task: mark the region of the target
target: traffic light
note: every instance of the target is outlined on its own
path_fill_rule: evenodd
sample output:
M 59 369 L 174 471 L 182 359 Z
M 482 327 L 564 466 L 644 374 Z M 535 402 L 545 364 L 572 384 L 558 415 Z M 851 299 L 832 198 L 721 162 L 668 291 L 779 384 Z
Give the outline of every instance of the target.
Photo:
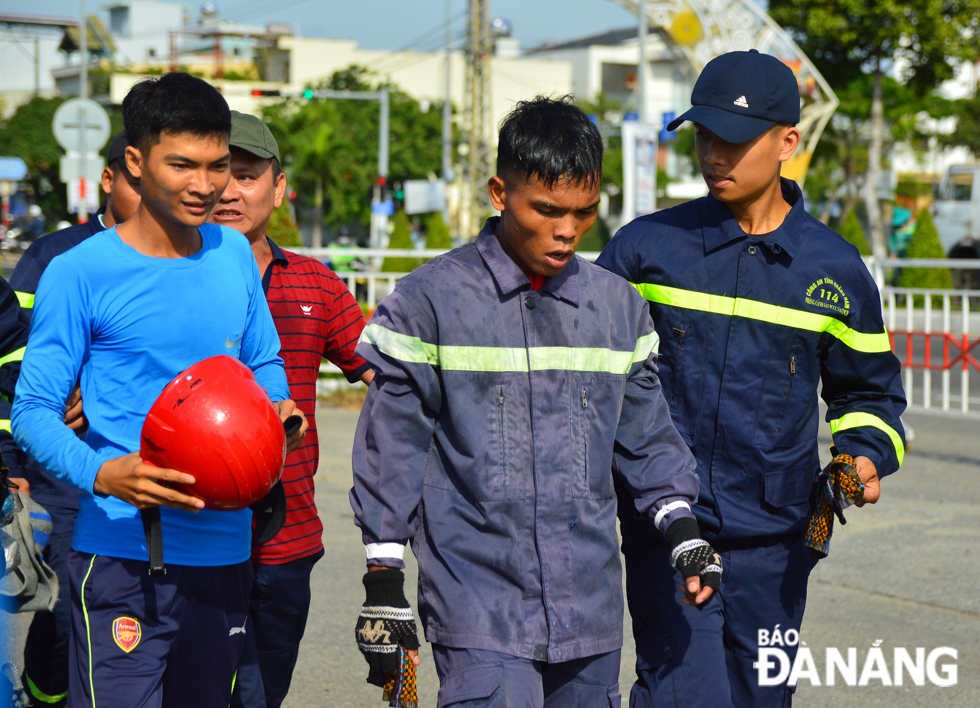
M 279 96 L 281 95 L 279 90 L 252 89 L 251 93 L 252 97 L 260 97 Z
M 308 100 L 313 98 L 314 97 L 314 93 L 312 89 L 308 88 L 303 91 L 302 96 L 303 98 Z

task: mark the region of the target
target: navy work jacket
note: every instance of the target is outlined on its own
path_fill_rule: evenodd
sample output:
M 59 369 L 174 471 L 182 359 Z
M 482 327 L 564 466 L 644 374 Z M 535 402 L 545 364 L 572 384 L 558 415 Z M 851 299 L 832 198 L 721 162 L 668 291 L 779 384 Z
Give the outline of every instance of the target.
M 558 662 L 613 651 L 622 645 L 622 575 L 617 538 L 613 465 L 635 500 L 636 509 L 662 530 L 681 517 L 691 518 L 698 487 L 692 456 L 672 425 L 656 373 L 657 338 L 646 302 L 625 281 L 577 257 L 538 291 L 503 250 L 493 232 L 497 219 L 490 219 L 476 242 L 434 259 L 400 280 L 394 292 L 379 304 L 356 349 L 377 372 L 360 416 L 354 444 L 351 501 L 371 564 L 393 565 L 409 538 L 418 562 L 420 615 L 429 641 L 454 647 L 488 649 L 530 659 Z
M 14 270 L 10 282 L 29 321 L 33 310 L 34 297 L 41 277 L 47 267 L 54 258 L 69 250 L 91 236 L 106 229 L 100 218 L 105 210 L 104 206 L 87 221 L 40 237 L 25 251 Z M 54 506 L 62 508 L 77 509 L 82 490 L 68 482 L 59 478 L 31 457 L 25 456 L 23 472 L 31 486 L 32 497 L 45 507 Z
M 22 359 L 25 352 L 29 329 L 29 319 L 20 306 L 15 293 L 6 280 L 0 277 L 0 451 L 12 477 L 25 477 L 28 458 L 19 448 L 13 438 L 11 431 L 11 406 Z
M 793 207 L 778 230 L 766 235 L 745 235 L 728 208 L 711 196 L 635 220 L 618 231 L 596 263 L 629 280 L 648 301 L 661 339 L 660 376 L 673 421 L 696 457 L 701 490 L 695 513 L 706 538 L 738 539 L 763 538 L 804 532 L 808 520 L 810 488 L 819 469 L 817 384 L 821 384 L 835 446 L 843 453 L 870 458 L 882 478 L 898 469 L 904 456 L 904 433 L 899 417 L 906 405 L 897 358 L 893 355 L 882 320 L 880 295 L 856 248 L 805 212 L 801 193 L 796 183 L 783 179 L 783 196 Z

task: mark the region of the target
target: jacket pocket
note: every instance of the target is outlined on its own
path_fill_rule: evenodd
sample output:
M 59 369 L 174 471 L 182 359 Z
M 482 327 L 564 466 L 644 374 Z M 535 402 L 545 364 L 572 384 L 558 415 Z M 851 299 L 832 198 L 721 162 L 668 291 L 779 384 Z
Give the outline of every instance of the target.
M 476 499 L 480 501 L 492 501 L 523 498 L 524 475 L 528 473 L 526 467 L 521 420 L 526 413 L 526 402 L 520 398 L 518 386 L 497 383 L 491 386 L 489 400 L 484 402 L 487 425 L 482 469 L 476 470 L 477 488 L 473 490 Z
M 437 708 L 496 708 L 504 703 L 494 700 L 494 696 L 501 684 L 503 671 L 503 665 L 496 664 L 479 666 L 463 670 L 445 679 L 438 693 Z
M 656 329 L 661 336 L 660 351 L 658 358 L 658 374 L 674 427 L 690 442 L 695 432 L 701 401 L 700 387 L 701 381 L 701 349 L 703 342 L 697 337 L 694 323 L 689 320 L 667 321 Z
M 783 448 L 793 446 L 805 438 L 809 431 L 805 429 L 811 408 L 815 402 L 816 382 L 812 380 L 815 370 L 812 365 L 808 367 L 803 348 L 797 340 L 788 345 L 777 341 L 773 346 L 768 358 L 768 362 L 758 401 L 755 440 L 755 444 L 768 447 Z
M 776 508 L 784 508 L 809 502 L 810 493 L 815 475 L 812 463 L 792 469 L 770 472 L 766 472 L 764 478 L 764 500 L 770 505 Z
M 574 498 L 601 500 L 612 499 L 615 495 L 612 474 L 612 458 L 625 384 L 625 376 L 601 374 L 588 375 L 584 374 L 572 377 L 572 384 L 570 388 L 572 493 Z

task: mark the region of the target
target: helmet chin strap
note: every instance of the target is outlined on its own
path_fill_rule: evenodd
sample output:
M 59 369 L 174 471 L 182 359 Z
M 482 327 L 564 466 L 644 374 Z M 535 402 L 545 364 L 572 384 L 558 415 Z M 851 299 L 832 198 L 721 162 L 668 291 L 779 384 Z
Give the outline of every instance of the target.
M 163 559 L 162 525 L 159 506 L 140 510 L 145 535 L 150 564 L 149 575 L 153 577 L 160 577 L 166 575 L 166 570 Z

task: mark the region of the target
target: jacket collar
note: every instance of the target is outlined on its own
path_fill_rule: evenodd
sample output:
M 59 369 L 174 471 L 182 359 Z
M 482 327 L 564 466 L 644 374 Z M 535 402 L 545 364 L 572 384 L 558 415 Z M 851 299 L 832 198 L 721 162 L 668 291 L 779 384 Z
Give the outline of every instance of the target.
M 796 182 L 780 177 L 783 198 L 792 206 L 782 225 L 762 239 L 762 244 L 777 253 L 783 251 L 790 259 L 799 251 L 804 239 L 802 227 L 806 213 L 804 207 L 802 193 Z M 710 252 L 733 241 L 749 237 L 742 229 L 727 206 L 710 195 L 706 198 L 702 229 L 706 252 Z
M 531 281 L 503 249 L 494 232 L 500 221 L 500 217 L 491 217 L 486 222 L 476 241 L 476 247 L 491 273 L 499 289 L 504 296 L 523 289 L 530 289 Z M 540 292 L 546 292 L 577 307 L 579 303 L 579 287 L 578 278 L 580 271 L 578 257 L 573 257 L 566 267 L 557 275 L 547 278 Z

